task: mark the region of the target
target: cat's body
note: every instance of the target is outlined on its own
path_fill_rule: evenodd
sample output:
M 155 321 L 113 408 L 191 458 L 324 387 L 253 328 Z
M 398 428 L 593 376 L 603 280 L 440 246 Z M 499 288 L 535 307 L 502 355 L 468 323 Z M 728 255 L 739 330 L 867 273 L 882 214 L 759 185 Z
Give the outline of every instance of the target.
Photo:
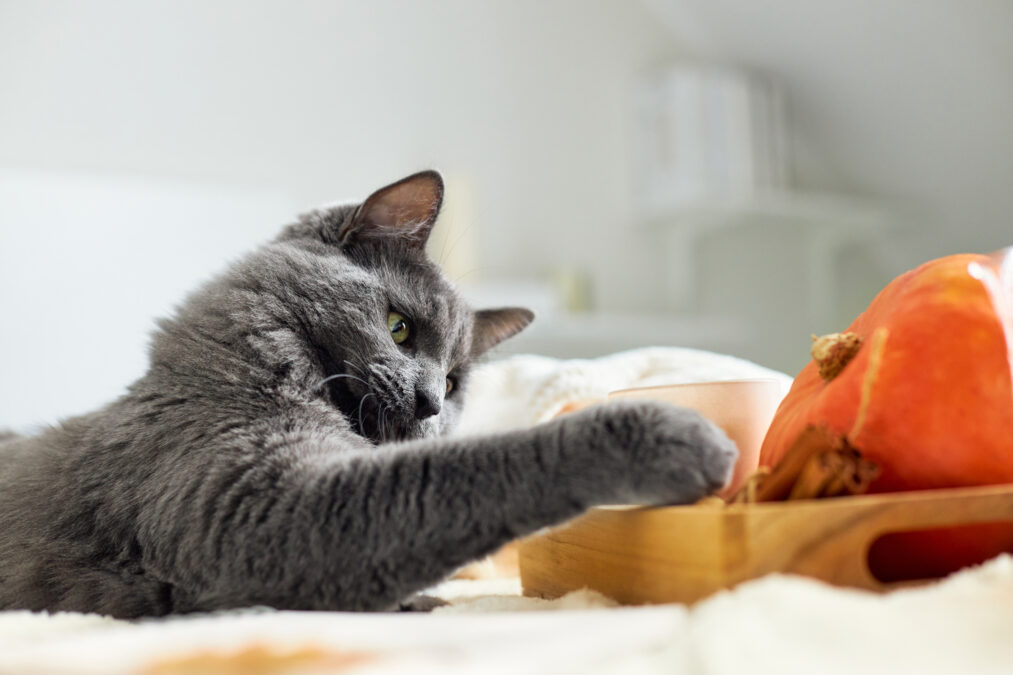
M 130 617 L 263 604 L 281 608 L 369 610 L 388 609 L 511 539 L 577 515 L 592 505 L 613 502 L 666 503 L 693 501 L 726 481 L 736 451 L 720 430 L 688 410 L 644 402 L 593 408 L 535 428 L 480 438 L 442 437 L 457 420 L 471 360 L 529 323 L 531 314 L 519 309 L 471 311 L 421 251 L 443 196 L 439 175 L 426 171 L 377 192 L 362 205 L 313 213 L 191 296 L 172 319 L 162 321 L 153 341 L 150 370 L 123 397 L 95 413 L 74 418 L 35 437 L 0 438 L 0 608 L 92 611 Z

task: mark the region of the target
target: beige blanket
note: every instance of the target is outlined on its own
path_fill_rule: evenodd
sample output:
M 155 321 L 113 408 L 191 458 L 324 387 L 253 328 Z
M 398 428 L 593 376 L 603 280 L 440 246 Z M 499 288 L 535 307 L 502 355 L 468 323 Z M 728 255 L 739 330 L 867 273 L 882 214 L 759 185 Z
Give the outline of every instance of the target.
M 941 583 L 884 595 L 837 589 L 804 578 L 771 576 L 717 595 L 691 608 L 675 605 L 607 610 L 611 602 L 586 590 L 552 603 L 518 597 L 518 581 L 453 582 L 440 590 L 456 604 L 429 614 L 367 614 L 252 611 L 135 623 L 78 615 L 45 616 L 21 612 L 0 613 L 0 672 L 85 674 L 148 673 L 440 673 L 566 673 L 753 674 L 917 673 L 980 674 L 1013 672 L 1013 559 L 1005 555 L 980 568 L 965 571 Z
M 469 395 L 459 433 L 478 433 L 531 425 L 550 419 L 567 403 L 573 401 L 606 398 L 609 392 L 620 389 L 715 380 L 775 379 L 786 395 L 792 379 L 784 374 L 735 357 L 695 349 L 666 347 L 653 347 L 627 351 L 596 359 L 560 360 L 541 356 L 523 355 L 487 364 L 477 369 L 469 385 Z

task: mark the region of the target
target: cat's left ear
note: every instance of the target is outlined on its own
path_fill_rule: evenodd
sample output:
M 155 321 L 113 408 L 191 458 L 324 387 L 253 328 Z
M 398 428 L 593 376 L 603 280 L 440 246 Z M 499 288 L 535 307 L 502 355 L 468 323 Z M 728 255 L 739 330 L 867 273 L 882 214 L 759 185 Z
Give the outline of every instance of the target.
M 472 339 L 471 357 L 477 357 L 504 340 L 518 333 L 531 323 L 534 318 L 534 313 L 528 309 L 520 308 L 481 309 L 475 312 Z
M 429 170 L 414 174 L 374 192 L 358 209 L 350 221 L 339 234 L 339 242 L 343 245 L 363 240 L 389 239 L 402 241 L 408 246 L 414 248 L 424 247 L 440 210 L 444 192 L 444 184 L 441 175 L 435 171 Z

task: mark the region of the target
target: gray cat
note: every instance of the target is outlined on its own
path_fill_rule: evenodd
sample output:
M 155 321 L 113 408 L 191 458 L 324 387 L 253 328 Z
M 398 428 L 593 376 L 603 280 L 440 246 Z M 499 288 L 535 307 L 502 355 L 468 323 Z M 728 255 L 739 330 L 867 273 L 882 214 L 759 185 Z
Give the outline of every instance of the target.
M 737 451 L 721 430 L 691 411 L 653 402 L 614 403 L 576 413 L 538 427 L 483 437 L 445 437 L 460 413 L 471 364 L 492 346 L 523 329 L 534 317 L 525 309 L 471 310 L 422 250 L 443 200 L 443 179 L 432 171 L 416 174 L 376 192 L 362 204 L 312 212 L 190 296 L 170 319 L 161 320 L 152 342 L 149 370 L 125 395 L 97 412 L 74 418 L 31 438 L 10 437 L 0 445 L 0 609 L 69 610 L 133 617 L 258 605 L 295 609 L 388 610 L 510 540 L 576 516 L 593 505 L 612 503 L 690 503 L 724 485 Z

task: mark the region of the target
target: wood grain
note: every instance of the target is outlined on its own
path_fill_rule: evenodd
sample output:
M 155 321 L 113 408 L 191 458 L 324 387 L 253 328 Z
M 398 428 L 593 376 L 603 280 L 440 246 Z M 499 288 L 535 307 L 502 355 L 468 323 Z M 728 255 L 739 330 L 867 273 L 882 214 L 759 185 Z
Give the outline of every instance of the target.
M 773 503 L 724 505 L 711 503 L 677 507 L 608 507 L 594 509 L 568 524 L 520 543 L 520 572 L 525 595 L 556 597 L 583 587 L 590 587 L 626 605 L 674 602 L 692 603 L 721 589 L 773 572 L 807 575 L 838 585 L 883 591 L 901 584 L 882 584 L 874 578 L 867 565 L 868 549 L 875 540 L 886 533 L 987 522 L 1013 521 L 1013 485 L 1004 485 Z

